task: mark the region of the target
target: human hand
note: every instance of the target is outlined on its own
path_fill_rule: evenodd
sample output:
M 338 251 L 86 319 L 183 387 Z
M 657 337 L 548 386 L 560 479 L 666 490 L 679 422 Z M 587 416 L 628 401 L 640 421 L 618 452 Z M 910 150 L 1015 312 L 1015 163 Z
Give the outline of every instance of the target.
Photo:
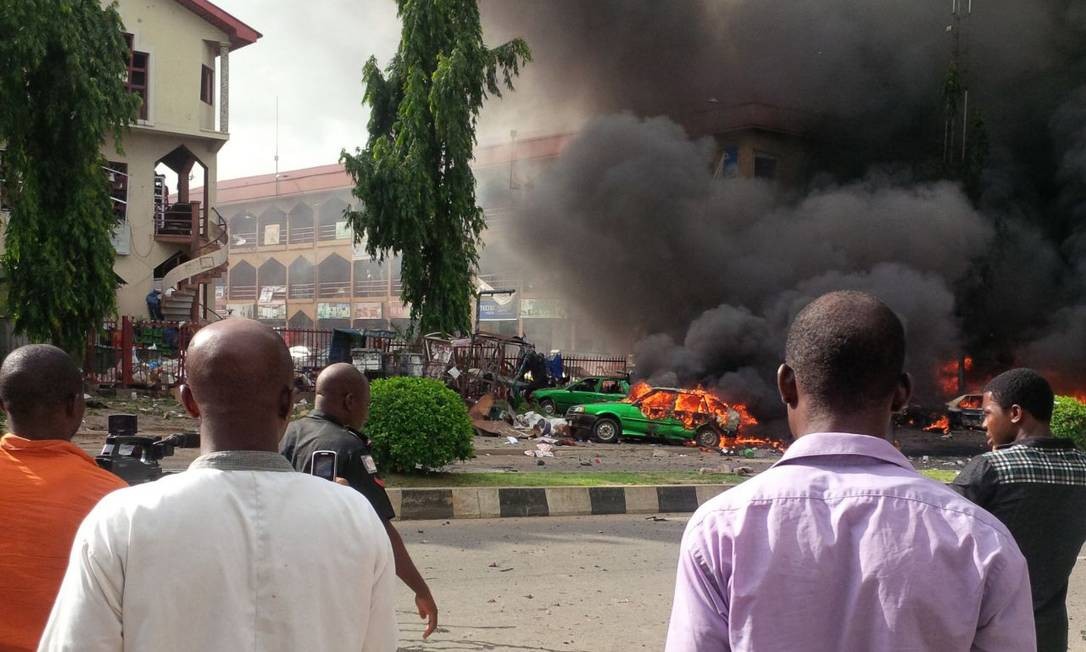
M 432 595 L 428 592 L 424 594 L 416 594 L 415 601 L 420 618 L 427 620 L 427 627 L 423 635 L 424 640 L 428 638 L 436 629 L 438 625 L 438 609 Z
M 345 486 L 350 486 L 349 482 L 344 478 L 342 477 L 338 477 L 338 476 L 334 478 L 335 483 Z

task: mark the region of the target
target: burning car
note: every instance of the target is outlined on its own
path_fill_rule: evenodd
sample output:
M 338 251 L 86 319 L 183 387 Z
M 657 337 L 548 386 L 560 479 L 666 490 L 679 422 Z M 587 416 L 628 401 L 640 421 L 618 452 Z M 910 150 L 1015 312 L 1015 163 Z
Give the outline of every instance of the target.
M 585 378 L 561 388 L 541 389 L 532 393 L 532 399 L 538 402 L 543 413 L 549 416 L 564 415 L 571 407 L 579 405 L 620 400 L 630 393 L 630 382 L 625 378 L 599 376 Z
M 758 423 L 752 417 L 729 405 L 713 394 L 702 389 L 655 388 L 639 383 L 623 401 L 573 406 L 567 414 L 574 435 L 581 438 L 593 437 L 598 442 L 613 443 L 624 437 L 692 441 L 699 446 L 710 448 L 720 447 L 725 439 L 737 437 L 742 423 Z
M 947 410 L 948 428 L 953 429 L 965 429 L 984 430 L 984 416 L 982 408 L 983 394 L 965 394 L 950 401 L 946 404 Z

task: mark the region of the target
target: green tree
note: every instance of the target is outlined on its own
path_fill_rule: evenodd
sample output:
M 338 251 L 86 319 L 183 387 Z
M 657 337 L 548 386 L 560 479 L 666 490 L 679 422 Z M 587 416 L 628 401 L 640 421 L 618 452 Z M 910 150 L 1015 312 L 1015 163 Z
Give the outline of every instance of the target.
M 368 145 L 352 154 L 342 151 L 341 160 L 356 184 L 352 194 L 362 202 L 358 209 L 345 212 L 349 224 L 370 255 L 383 260 L 389 253 L 402 255 L 402 300 L 411 305 L 411 317 L 423 331 L 469 331 L 473 283 L 485 223 L 482 209 L 475 202 L 475 180 L 469 164 L 473 156 L 477 115 L 487 94 L 501 96 L 501 85 L 512 90 L 512 79 L 531 56 L 526 42 L 516 39 L 490 50 L 484 44 L 476 0 L 398 0 L 398 12 L 403 25 L 399 49 L 383 75 L 372 56 L 363 68 L 364 100 L 371 108 Z
M 124 81 L 128 57 L 121 19 L 114 6 L 102 7 L 99 0 L 0 0 L 0 139 L 3 146 L 3 195 L 12 212 L 6 228 L 3 265 L 8 287 L 8 304 L 16 330 L 40 341 L 50 341 L 69 350 L 78 350 L 91 327 L 113 312 L 115 301 L 114 251 L 110 239 L 115 222 L 99 148 L 111 131 L 118 150 L 122 128 L 134 118 L 139 99 L 127 93 Z
M 1073 440 L 1081 449 L 1086 449 L 1086 404 L 1071 396 L 1056 396 L 1054 409 L 1050 426 L 1054 436 Z

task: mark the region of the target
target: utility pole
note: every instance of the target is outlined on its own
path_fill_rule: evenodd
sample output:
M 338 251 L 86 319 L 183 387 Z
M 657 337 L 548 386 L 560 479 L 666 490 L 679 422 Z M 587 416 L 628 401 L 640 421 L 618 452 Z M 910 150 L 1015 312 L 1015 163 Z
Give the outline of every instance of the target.
M 972 0 L 951 0 L 952 8 L 952 23 L 945 28 L 951 34 L 952 44 L 950 69 L 944 87 L 945 102 L 943 159 L 948 168 L 952 169 L 964 163 L 967 155 L 967 141 L 969 90 L 964 82 L 962 33 L 964 20 L 972 14 Z M 960 130 L 960 147 L 958 135 Z M 960 115 L 960 129 L 958 123 Z

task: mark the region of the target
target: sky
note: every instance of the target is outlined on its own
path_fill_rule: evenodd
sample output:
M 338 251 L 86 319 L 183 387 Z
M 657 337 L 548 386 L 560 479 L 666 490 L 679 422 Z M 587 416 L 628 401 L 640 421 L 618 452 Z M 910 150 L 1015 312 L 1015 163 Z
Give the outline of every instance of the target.
M 319 0 L 311 3 L 294 0 L 216 0 L 216 4 L 264 35 L 258 42 L 230 54 L 230 142 L 218 153 L 219 181 L 275 171 L 276 116 L 276 96 L 278 100 L 279 170 L 288 170 L 335 163 L 342 149 L 352 150 L 365 142 L 367 112 L 362 105 L 361 68 L 371 54 L 384 66 L 394 53 L 400 35 L 394 0 Z
M 275 171 L 276 96 L 278 100 L 279 167 L 281 171 L 336 163 L 343 148 L 351 151 L 365 142 L 368 111 L 362 104 L 361 68 L 371 55 L 384 67 L 395 53 L 401 31 L 394 0 L 216 0 L 216 4 L 264 35 L 258 42 L 230 54 L 230 141 L 218 154 L 219 181 Z M 542 72 L 535 62 L 524 69 L 517 83 L 520 92 L 488 99 L 481 113 L 478 132 L 480 145 L 508 140 L 510 129 L 518 129 L 521 136 L 568 130 L 568 119 L 557 117 L 560 112 L 524 92 Z M 514 34 L 488 34 L 484 26 L 484 39 L 490 46 L 505 41 Z

